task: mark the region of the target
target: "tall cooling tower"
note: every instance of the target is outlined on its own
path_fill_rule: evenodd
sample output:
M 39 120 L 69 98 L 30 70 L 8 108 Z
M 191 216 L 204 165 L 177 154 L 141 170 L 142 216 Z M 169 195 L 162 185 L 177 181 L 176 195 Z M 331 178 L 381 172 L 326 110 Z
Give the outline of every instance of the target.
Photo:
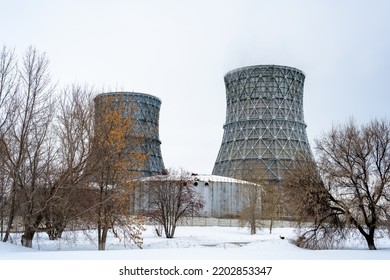
M 226 89 L 227 108 L 226 113 L 226 120 L 222 142 L 212 174 L 241 179 L 252 176 L 256 173 L 257 178 L 267 180 L 280 180 L 285 169 L 301 154 L 311 154 L 306 132 L 306 125 L 304 121 L 303 106 L 303 91 L 305 75 L 302 71 L 291 67 L 271 65 L 260 65 L 240 68 L 228 72 L 224 78 Z
M 127 146 L 140 152 L 147 155 L 147 160 L 144 166 L 137 170 L 140 174 L 140 176 L 151 176 L 161 174 L 165 170 L 160 148 L 161 142 L 159 139 L 159 114 L 161 103 L 160 99 L 148 94 L 132 92 L 111 92 L 109 93 L 104 93 L 96 96 L 95 103 L 97 106 L 97 110 L 99 110 L 98 105 L 101 101 L 108 100 L 121 108 L 122 114 L 131 117 L 132 122 L 132 130 L 127 140 L 128 144 Z

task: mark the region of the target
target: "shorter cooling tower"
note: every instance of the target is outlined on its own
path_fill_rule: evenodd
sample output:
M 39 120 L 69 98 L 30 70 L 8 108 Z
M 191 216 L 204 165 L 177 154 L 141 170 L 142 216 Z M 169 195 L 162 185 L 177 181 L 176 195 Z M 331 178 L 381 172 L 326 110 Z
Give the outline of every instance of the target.
M 226 89 L 226 95 L 227 105 L 223 139 L 212 174 L 240 179 L 251 177 L 255 174 L 259 179 L 277 181 L 281 179 L 284 171 L 295 159 L 301 155 L 311 154 L 308 139 L 306 133 L 306 125 L 304 121 L 303 106 L 303 91 L 305 75 L 302 71 L 292 67 L 272 65 L 260 65 L 240 68 L 228 72 L 224 78 Z
M 108 101 L 113 102 L 115 106 L 120 106 L 122 113 L 126 116 L 131 116 L 132 124 L 132 130 L 127 140 L 127 146 L 134 150 L 134 149 L 143 154 L 147 155 L 147 160 L 143 167 L 138 170 L 140 172 L 140 176 L 145 177 L 160 174 L 165 170 L 160 148 L 161 142 L 159 139 L 159 114 L 161 102 L 158 98 L 148 94 L 132 92 L 110 92 L 101 94 L 95 97 L 96 110 L 99 110 L 99 105 L 104 99 Z

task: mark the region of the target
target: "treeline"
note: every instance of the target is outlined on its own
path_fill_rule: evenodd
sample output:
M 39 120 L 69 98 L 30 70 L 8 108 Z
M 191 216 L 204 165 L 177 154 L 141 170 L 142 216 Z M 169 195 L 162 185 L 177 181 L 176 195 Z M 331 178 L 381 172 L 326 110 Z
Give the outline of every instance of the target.
M 33 47 L 29 47 L 19 59 L 14 51 L 4 46 L 0 51 L 0 212 L 2 241 L 7 242 L 16 224 L 22 228 L 22 245 L 31 248 L 34 235 L 38 232 L 46 232 L 52 240 L 59 238 L 66 227 L 71 224 L 81 228 L 93 228 L 98 230 L 99 249 L 104 249 L 108 230 L 112 230 L 115 234 L 121 234 L 125 241 L 134 242 L 140 246 L 142 242 L 141 233 L 143 223 L 141 218 L 127 215 L 129 199 L 129 191 L 133 188 L 134 168 L 143 164 L 146 159 L 144 155 L 127 150 L 125 154 L 126 138 L 132 126 L 131 117 L 125 117 L 118 108 L 113 109 L 111 100 L 99 105 L 99 110 L 95 112 L 95 106 L 93 99 L 96 93 L 93 87 L 74 85 L 59 89 L 53 82 L 50 72 L 48 56 Z

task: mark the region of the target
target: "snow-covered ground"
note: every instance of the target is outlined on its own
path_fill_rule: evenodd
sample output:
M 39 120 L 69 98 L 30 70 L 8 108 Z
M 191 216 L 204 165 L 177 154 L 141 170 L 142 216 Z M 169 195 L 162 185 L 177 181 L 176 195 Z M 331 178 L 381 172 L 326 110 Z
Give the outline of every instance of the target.
M 215 260 L 340 260 L 390 260 L 390 241 L 388 237 L 381 237 L 376 240 L 378 250 L 369 252 L 363 239 L 353 240 L 339 249 L 329 250 L 310 250 L 298 248 L 289 241 L 296 236 L 293 228 L 275 228 L 271 234 L 266 230 L 260 231 L 255 235 L 250 235 L 247 229 L 232 227 L 186 227 L 178 227 L 174 239 L 168 239 L 156 236 L 153 231 L 153 227 L 148 227 L 143 234 L 144 241 L 143 249 L 139 249 L 134 246 L 126 246 L 119 240 L 111 236 L 107 243 L 106 251 L 97 251 L 96 234 L 92 233 L 88 235 L 68 232 L 61 240 L 49 241 L 46 234 L 37 235 L 33 243 L 33 249 L 24 248 L 19 245 L 0 242 L 0 259 L 5 260 L 141 260 L 202 260 L 206 259 Z M 19 243 L 20 237 L 14 236 L 15 243 Z M 280 236 L 286 237 L 282 240 Z
M 272 267 L 270 277 L 263 275 L 224 275 L 223 279 L 243 279 L 265 277 L 272 279 L 287 279 L 312 280 L 314 276 L 319 279 L 328 279 L 330 275 L 339 279 L 367 279 L 380 278 L 387 273 L 390 266 L 390 241 L 388 237 L 379 237 L 376 243 L 378 250 L 370 252 L 361 238 L 353 240 L 343 247 L 336 250 L 307 250 L 296 247 L 289 241 L 296 236 L 293 228 L 275 228 L 270 235 L 267 230 L 260 231 L 255 235 L 250 235 L 247 229 L 232 227 L 178 227 L 174 239 L 159 238 L 154 234 L 153 227 L 148 227 L 143 234 L 144 242 L 142 250 L 131 246 L 124 246 L 123 242 L 111 236 L 107 241 L 107 251 L 97 251 L 96 233 L 92 231 L 88 234 L 67 232 L 61 240 L 49 241 L 46 234 L 40 234 L 35 237 L 33 250 L 18 245 L 0 242 L 0 279 L 67 279 L 121 279 L 125 276 L 135 279 L 189 279 L 208 280 L 214 278 L 213 272 L 220 272 L 219 268 L 226 269 L 239 267 L 241 269 L 263 268 L 267 270 Z M 178 268 L 181 272 L 189 268 L 202 269 L 202 273 L 196 276 L 172 275 L 128 275 L 121 274 L 126 268 L 137 269 L 162 269 L 166 271 Z M 20 243 L 20 236 L 13 236 L 14 243 Z

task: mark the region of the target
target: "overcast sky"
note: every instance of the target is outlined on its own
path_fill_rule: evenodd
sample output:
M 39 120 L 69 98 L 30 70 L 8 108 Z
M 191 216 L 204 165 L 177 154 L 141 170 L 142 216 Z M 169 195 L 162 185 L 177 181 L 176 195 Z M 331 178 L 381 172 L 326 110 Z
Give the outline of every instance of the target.
M 375 118 L 390 117 L 388 112 L 390 97 L 390 1 L 345 1 L 341 0 L 307 1 L 280 0 L 266 1 L 243 0 L 229 1 L 216 0 L 170 1 L 131 1 L 127 0 L 95 1 L 69 0 L 65 1 L 41 0 L 30 1 L 10 0 L 0 0 L 0 44 L 15 48 L 19 56 L 31 44 L 48 55 L 53 79 L 59 82 L 59 86 L 76 82 L 89 84 L 101 88 L 148 93 L 161 99 L 160 128 L 161 149 L 166 167 L 181 167 L 193 172 L 210 174 L 222 141 L 226 104 L 223 76 L 229 71 L 239 67 L 262 64 L 274 64 L 290 66 L 302 70 L 306 75 L 304 91 L 304 110 L 308 136 L 313 149 L 313 140 L 331 128 L 332 124 L 344 122 L 352 116 L 361 124 Z

